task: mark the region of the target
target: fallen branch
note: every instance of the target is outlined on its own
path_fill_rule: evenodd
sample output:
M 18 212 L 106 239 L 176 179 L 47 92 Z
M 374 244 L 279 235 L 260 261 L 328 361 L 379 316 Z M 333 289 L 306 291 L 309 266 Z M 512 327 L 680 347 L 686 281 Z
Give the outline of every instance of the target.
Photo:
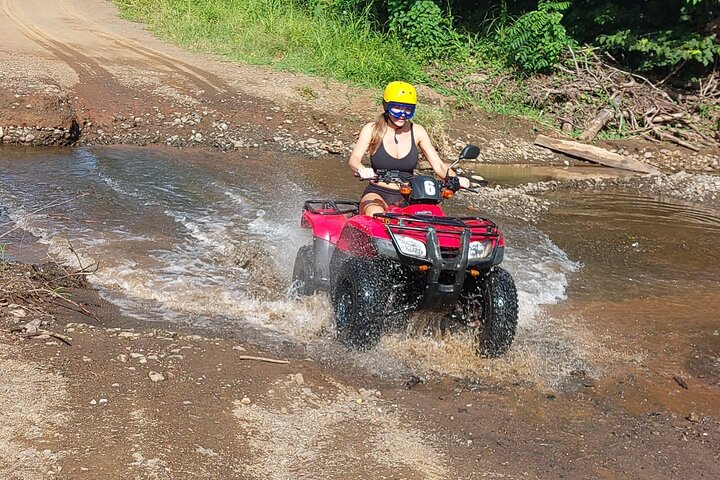
M 697 152 L 701 149 L 694 145 L 684 141 L 680 139 L 675 136 L 661 131 L 657 128 L 653 128 L 652 132 L 658 139 L 671 142 Z
M 534 143 L 540 146 L 591 162 L 597 163 L 615 168 L 649 174 L 656 174 L 660 172 L 654 167 L 643 162 L 614 153 L 600 147 L 584 144 L 577 142 L 552 138 L 542 135 L 538 135 Z
M 29 338 L 44 335 L 55 338 L 61 341 L 67 345 L 72 346 L 71 342 L 70 342 L 69 338 L 57 333 L 45 330 L 38 330 L 35 332 L 22 334 L 17 335 L 23 338 Z
M 614 116 L 614 112 L 608 108 L 603 108 L 587 126 L 586 128 L 579 137 L 580 140 L 585 141 L 589 141 L 595 138 L 595 137 L 602 129 Z
M 243 355 L 239 356 L 240 361 L 241 360 L 252 360 L 265 362 L 279 364 L 289 364 L 290 362 L 285 360 L 281 360 L 264 357 L 252 356 L 246 355 Z

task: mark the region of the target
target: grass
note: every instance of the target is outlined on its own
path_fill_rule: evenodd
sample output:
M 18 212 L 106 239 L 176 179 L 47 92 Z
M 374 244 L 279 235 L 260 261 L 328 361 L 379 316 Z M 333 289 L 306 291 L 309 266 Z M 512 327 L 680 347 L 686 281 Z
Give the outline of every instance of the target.
M 290 71 L 322 76 L 367 86 L 379 86 L 398 78 L 413 82 L 420 81 L 424 76 L 421 66 L 406 54 L 396 38 L 372 30 L 374 25 L 365 15 L 348 13 L 341 15 L 325 9 L 307 10 L 296 0 L 115 0 L 125 18 L 145 23 L 156 34 L 191 49 L 223 55 L 229 58 L 253 64 L 263 64 Z
M 479 93 L 472 93 L 461 85 L 455 85 L 458 79 L 476 72 L 484 72 L 495 78 L 513 77 L 499 58 L 502 54 L 492 42 L 479 37 L 466 37 L 466 58 L 445 61 L 440 64 L 422 66 L 421 61 L 411 56 L 395 37 L 381 32 L 367 15 L 347 12 L 340 14 L 326 8 L 307 9 L 308 1 L 298 0 L 114 0 L 126 18 L 147 24 L 148 28 L 159 36 L 192 50 L 218 54 L 230 59 L 252 64 L 268 65 L 278 69 L 323 77 L 364 86 L 380 88 L 392 80 L 402 80 L 417 84 L 424 83 L 455 99 L 455 108 L 476 107 L 491 113 L 523 117 L 545 124 L 549 123 L 541 111 L 528 104 L 521 81 L 512 82 L 513 88 L 506 88 L 501 81 L 482 87 Z M 418 111 L 417 121 L 425 126 L 437 138 L 442 137 L 451 112 L 424 104 Z M 309 87 L 301 87 L 300 94 L 305 99 L 315 99 L 318 94 Z
M 0 244 L 0 263 L 4 263 L 6 260 L 6 245 L 4 244 Z

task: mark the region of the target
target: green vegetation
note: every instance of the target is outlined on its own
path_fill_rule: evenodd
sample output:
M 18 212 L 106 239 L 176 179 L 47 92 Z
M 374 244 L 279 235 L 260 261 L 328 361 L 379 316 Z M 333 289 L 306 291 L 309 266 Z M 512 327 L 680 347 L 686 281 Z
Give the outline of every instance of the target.
M 4 244 L 0 244 L 0 263 L 4 263 L 6 260 L 6 245 Z
M 514 2 L 500 0 L 115 0 L 126 17 L 148 24 L 151 30 L 184 46 L 198 50 L 221 54 L 233 59 L 375 87 L 396 79 L 425 84 L 456 98 L 456 107 L 478 106 L 492 112 L 525 116 L 542 122 L 545 114 L 531 93 L 537 90 L 534 80 L 548 74 L 567 75 L 591 58 L 612 61 L 615 67 L 643 75 L 656 83 L 672 83 L 676 86 L 695 86 L 702 77 L 716 70 L 720 56 L 719 28 L 720 0 L 646 0 L 638 3 L 615 0 L 522 0 Z M 315 98 L 317 93 L 308 88 L 300 92 L 304 98 Z M 713 115 L 713 106 L 704 107 Z M 622 135 L 623 124 L 615 133 Z
M 345 13 L 322 7 L 322 3 L 294 0 L 117 0 L 119 7 L 128 18 L 147 23 L 151 30 L 189 48 L 226 55 L 230 58 L 256 64 L 267 64 L 282 69 L 313 74 L 370 86 L 383 84 L 389 78 L 402 78 L 417 82 L 423 80 L 423 72 L 417 62 L 407 56 L 397 39 L 374 29 L 375 24 L 367 12 Z

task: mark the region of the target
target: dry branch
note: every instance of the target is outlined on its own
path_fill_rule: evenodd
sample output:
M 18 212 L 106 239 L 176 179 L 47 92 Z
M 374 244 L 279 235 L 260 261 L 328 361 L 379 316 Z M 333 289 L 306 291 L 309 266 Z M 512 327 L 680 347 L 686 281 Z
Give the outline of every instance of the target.
M 679 93 L 675 92 L 672 96 L 658 84 L 643 76 L 616 67 L 593 54 L 581 58 L 573 51 L 569 52 L 567 65 L 561 69 L 568 74 L 565 78 L 552 77 L 552 83 L 548 83 L 547 78 L 537 77 L 530 80 L 529 90 L 531 99 L 535 106 L 553 115 L 559 125 L 585 126 L 581 139 L 588 142 L 605 130 L 610 130 L 623 135 L 636 135 L 672 143 L 694 149 L 706 146 L 718 146 L 720 135 L 716 134 L 720 120 L 716 114 L 699 115 L 700 111 L 708 112 L 708 107 L 720 105 L 720 74 L 715 72 L 702 80 L 694 92 Z M 700 137 L 687 136 L 681 132 L 695 132 Z
M 252 360 L 265 362 L 279 364 L 289 364 L 290 362 L 285 360 L 281 360 L 264 357 L 252 356 L 246 355 L 242 355 L 238 357 L 241 360 Z
M 588 125 L 579 138 L 582 141 L 589 141 L 595 138 L 595 137 L 599 132 L 614 116 L 614 112 L 607 108 L 602 109 Z
M 638 160 L 631 159 L 596 146 L 588 145 L 572 141 L 556 139 L 542 135 L 538 135 L 534 144 L 584 160 L 620 169 L 649 174 L 654 174 L 659 173 L 656 168 Z

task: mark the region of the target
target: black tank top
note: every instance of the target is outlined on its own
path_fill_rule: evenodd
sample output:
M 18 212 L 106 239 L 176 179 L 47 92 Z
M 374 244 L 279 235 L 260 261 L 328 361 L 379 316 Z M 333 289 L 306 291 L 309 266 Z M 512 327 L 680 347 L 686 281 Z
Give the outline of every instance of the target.
M 419 155 L 417 147 L 414 140 L 413 124 L 411 124 L 410 132 L 411 134 L 411 149 L 405 157 L 398 159 L 390 155 L 386 150 L 384 146 L 384 137 L 376 151 L 370 158 L 372 168 L 376 170 L 398 170 L 412 175 L 414 170 L 418 163 Z

